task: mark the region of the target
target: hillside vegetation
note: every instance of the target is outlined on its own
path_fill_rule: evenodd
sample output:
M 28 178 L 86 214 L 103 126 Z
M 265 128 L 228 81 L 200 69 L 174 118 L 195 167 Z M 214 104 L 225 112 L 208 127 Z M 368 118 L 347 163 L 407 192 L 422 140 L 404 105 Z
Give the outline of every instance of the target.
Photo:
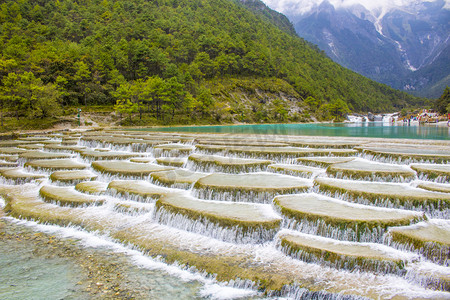
M 22 0 L 18 1 L 2 1 L 0 8 L 0 77 L 1 81 L 0 94 L 1 120 L 5 117 L 20 119 L 46 118 L 66 112 L 68 108 L 76 106 L 115 105 L 115 110 L 135 124 L 165 123 L 222 122 L 270 122 L 307 121 L 312 116 L 322 119 L 339 118 L 349 111 L 362 112 L 370 111 L 375 112 L 398 110 L 409 105 L 419 104 L 421 100 L 365 78 L 336 64 L 307 42 L 293 34 L 292 27 L 281 17 L 256 1 L 207 0 L 78 0 L 59 0 L 55 1 Z

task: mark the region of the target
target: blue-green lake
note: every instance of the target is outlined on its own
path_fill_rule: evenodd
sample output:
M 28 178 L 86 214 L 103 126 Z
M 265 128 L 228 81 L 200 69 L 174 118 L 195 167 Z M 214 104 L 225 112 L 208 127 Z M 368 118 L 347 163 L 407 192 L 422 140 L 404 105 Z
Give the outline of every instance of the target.
M 265 134 L 288 135 L 325 136 L 367 137 L 384 138 L 428 139 L 439 140 L 446 140 L 450 139 L 450 127 L 445 126 L 421 125 L 391 125 L 384 123 L 370 122 L 368 123 L 342 123 L 298 124 L 269 124 L 247 125 L 215 126 L 190 126 L 168 127 L 159 127 L 140 129 L 136 130 L 149 131 L 182 132 L 203 133 L 223 133 L 246 134 Z

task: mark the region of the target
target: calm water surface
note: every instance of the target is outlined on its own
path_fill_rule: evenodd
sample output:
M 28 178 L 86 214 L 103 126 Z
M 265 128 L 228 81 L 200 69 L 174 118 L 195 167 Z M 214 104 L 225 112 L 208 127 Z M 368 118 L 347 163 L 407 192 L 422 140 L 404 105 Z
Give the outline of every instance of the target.
M 174 127 L 161 127 L 138 129 L 144 131 L 190 132 L 195 133 L 224 133 L 247 134 L 265 134 L 288 135 L 326 136 L 364 137 L 387 138 L 427 139 L 440 140 L 446 140 L 450 139 L 450 127 L 429 125 L 425 126 L 390 125 L 385 123 L 370 122 L 368 123 L 333 123 L 311 124 L 272 124 L 250 125 L 214 126 L 196 126 Z

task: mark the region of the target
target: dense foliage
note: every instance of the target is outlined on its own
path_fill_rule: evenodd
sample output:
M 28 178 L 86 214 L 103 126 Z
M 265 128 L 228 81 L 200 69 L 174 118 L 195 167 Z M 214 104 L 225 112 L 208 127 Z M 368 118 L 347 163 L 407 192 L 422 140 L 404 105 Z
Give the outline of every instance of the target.
M 450 115 L 450 88 L 447 86 L 444 91 L 440 98 L 436 100 L 435 107 L 438 112 L 442 114 L 449 113 Z
M 280 86 L 288 85 L 292 91 L 290 97 L 296 97 L 298 105 L 313 113 L 322 112 L 323 118 L 335 115 L 339 106 L 338 115 L 349 110 L 378 112 L 398 109 L 418 101 L 418 99 L 367 79 L 337 65 L 302 39 L 292 34 L 288 24 L 277 26 L 282 23 L 264 10 L 256 10 L 239 1 L 229 0 L 58 0 L 54 1 L 32 0 L 0 1 L 0 52 L 1 110 L 17 117 L 43 117 L 58 113 L 59 107 L 78 105 L 116 105 L 117 111 L 129 115 L 138 114 L 141 120 L 144 114 L 158 120 L 172 121 L 176 115 L 198 117 L 208 117 L 219 120 L 212 112 L 221 113 L 220 107 L 227 107 L 230 115 L 238 114 L 227 102 L 227 97 L 221 98 L 211 94 L 211 87 L 224 78 L 251 79 L 261 82 L 282 82 Z M 273 90 L 277 91 L 279 86 L 272 86 Z M 304 106 L 306 98 L 309 104 Z M 291 108 L 285 108 L 288 114 Z

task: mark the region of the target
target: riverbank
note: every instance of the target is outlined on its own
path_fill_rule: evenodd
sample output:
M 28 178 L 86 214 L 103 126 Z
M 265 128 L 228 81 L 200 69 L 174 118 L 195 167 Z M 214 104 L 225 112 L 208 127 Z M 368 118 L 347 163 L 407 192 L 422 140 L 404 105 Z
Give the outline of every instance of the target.
M 249 127 L 260 126 L 281 126 L 285 125 L 294 126 L 324 125 L 335 124 L 347 124 L 347 126 L 364 126 L 368 127 L 376 125 L 402 127 L 412 126 L 413 128 L 420 127 L 424 128 L 431 127 L 437 127 L 444 128 L 449 126 L 447 121 L 441 121 L 437 123 L 425 123 L 419 124 L 419 121 L 414 121 L 409 124 L 398 121 L 393 123 L 389 122 L 351 122 L 347 121 L 342 123 L 319 121 L 299 123 L 244 123 L 238 122 L 230 124 L 187 124 L 189 125 L 181 124 L 166 125 L 156 124 L 151 124 L 147 126 L 127 126 L 119 125 L 108 112 L 105 116 L 105 112 L 97 113 L 88 112 L 90 113 L 81 114 L 80 122 L 73 118 L 69 120 L 65 118 L 55 125 L 48 128 L 26 129 L 8 130 L 0 133 L 0 139 L 11 139 L 23 134 L 44 134 L 61 131 L 77 131 L 100 130 L 106 130 L 110 129 L 115 130 L 155 130 L 172 131 L 177 128 L 192 128 L 222 128 L 231 127 L 236 128 L 245 126 Z

